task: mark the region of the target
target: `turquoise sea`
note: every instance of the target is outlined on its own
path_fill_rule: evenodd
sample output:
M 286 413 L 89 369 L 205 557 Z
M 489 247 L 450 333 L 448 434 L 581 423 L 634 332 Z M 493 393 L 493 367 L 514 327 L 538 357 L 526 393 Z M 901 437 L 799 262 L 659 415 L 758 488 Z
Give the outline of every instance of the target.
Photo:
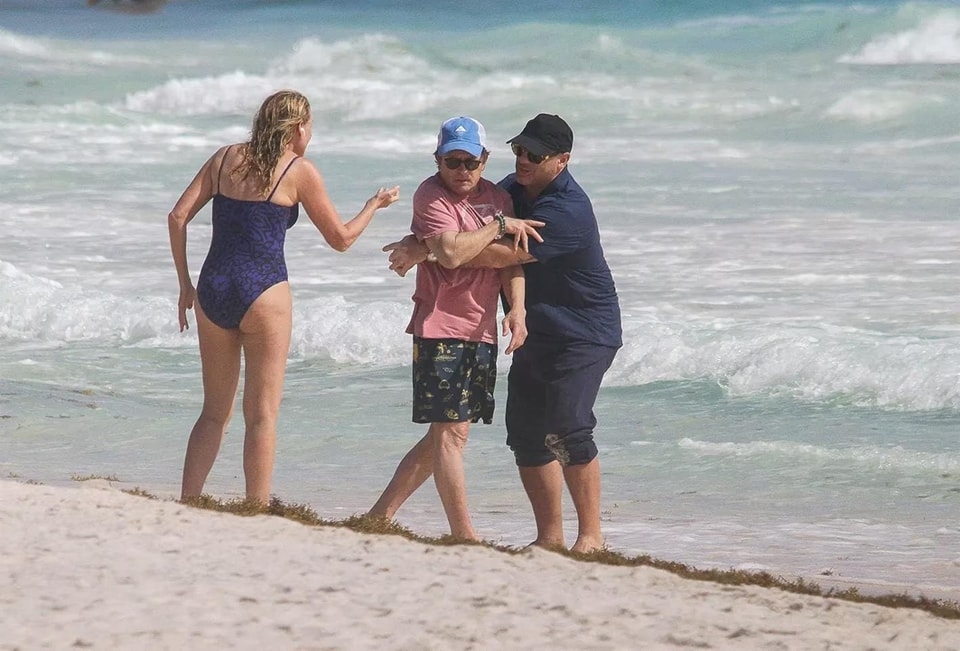
M 131 0 L 0 0 L 0 475 L 55 484 L 96 473 L 170 497 L 177 495 L 185 442 L 201 401 L 196 334 L 177 332 L 177 284 L 167 241 L 166 214 L 200 165 L 221 144 L 245 139 L 253 112 L 267 93 L 290 86 L 309 95 L 315 112 L 314 140 L 307 154 L 319 165 L 341 214 L 352 215 L 377 186 L 401 184 L 402 201 L 382 213 L 351 251 L 336 254 L 305 219 L 288 234 L 287 257 L 294 297 L 294 335 L 280 429 L 274 490 L 284 501 L 309 503 L 321 516 L 339 518 L 368 509 L 421 429 L 410 421 L 408 320 L 413 279 L 393 276 L 380 248 L 408 230 L 412 191 L 431 172 L 436 130 L 445 117 L 467 113 L 484 122 L 493 148 L 487 176 L 496 181 L 513 168 L 507 141 L 537 112 L 560 113 L 576 132 L 571 170 L 592 197 L 623 308 L 625 345 L 606 379 L 597 407 L 606 532 L 611 549 L 709 567 L 756 569 L 892 588 L 960 591 L 960 10 L 954 2 L 580 2 L 474 3 L 355 1 L 170 0 L 145 13 L 120 12 Z M 532 518 L 506 446 L 501 408 L 493 425 L 475 427 L 467 451 L 468 491 L 480 533 L 491 540 L 520 546 L 533 538 Z M 207 488 L 228 499 L 242 493 L 238 414 Z M 425 535 L 446 531 L 442 509 L 430 484 L 399 512 L 400 522 Z M 209 208 L 191 226 L 189 253 L 196 278 L 209 240 Z

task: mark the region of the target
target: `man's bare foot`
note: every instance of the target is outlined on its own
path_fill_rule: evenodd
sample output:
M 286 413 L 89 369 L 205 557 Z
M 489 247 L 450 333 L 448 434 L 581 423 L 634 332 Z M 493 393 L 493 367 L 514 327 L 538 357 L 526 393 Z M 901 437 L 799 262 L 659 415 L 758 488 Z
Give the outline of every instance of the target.
M 524 549 L 528 549 L 534 547 L 538 547 L 550 551 L 566 551 L 566 547 L 563 540 L 555 541 L 542 541 L 538 539 L 527 545 Z
M 373 508 L 361 516 L 365 518 L 376 520 L 384 520 L 389 521 L 393 520 L 393 514 L 390 514 L 385 510 Z
M 373 522 L 381 522 L 388 523 L 393 521 L 393 518 L 383 513 L 374 512 L 373 510 L 363 514 L 358 514 L 361 519 Z
M 571 550 L 573 552 L 578 553 L 589 554 L 606 549 L 605 542 L 602 537 L 579 537 Z
M 438 538 L 446 544 L 480 544 L 484 543 L 484 540 L 475 534 L 468 536 L 463 536 L 451 534 L 446 534 Z

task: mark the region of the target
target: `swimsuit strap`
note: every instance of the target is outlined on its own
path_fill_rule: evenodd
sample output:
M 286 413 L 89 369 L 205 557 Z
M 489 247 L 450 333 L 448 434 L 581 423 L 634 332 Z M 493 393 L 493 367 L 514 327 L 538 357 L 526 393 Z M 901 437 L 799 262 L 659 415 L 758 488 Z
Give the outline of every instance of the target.
M 226 158 L 229 153 L 230 149 L 232 149 L 233 145 L 229 145 L 227 150 L 224 154 L 223 158 L 221 160 L 217 178 L 217 185 L 216 194 L 219 194 L 221 182 L 223 164 Z
M 287 172 L 293 164 L 295 162 L 299 159 L 299 156 L 295 156 L 288 164 L 278 179 L 273 189 L 270 194 L 265 201 L 269 202 L 271 200 L 273 195 Z

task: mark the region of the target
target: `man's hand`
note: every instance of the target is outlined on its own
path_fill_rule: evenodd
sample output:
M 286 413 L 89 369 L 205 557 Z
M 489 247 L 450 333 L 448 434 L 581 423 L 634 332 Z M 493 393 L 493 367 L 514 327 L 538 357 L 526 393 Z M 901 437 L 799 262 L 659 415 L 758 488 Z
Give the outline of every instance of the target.
M 527 336 L 527 331 L 525 323 L 525 311 L 515 308 L 506 314 L 502 322 L 502 333 L 505 337 L 509 333 L 511 337 L 508 345 L 504 351 L 506 354 L 510 354 L 522 346 Z
M 390 243 L 383 247 L 382 251 L 391 253 L 388 257 L 390 264 L 389 268 L 403 278 L 408 271 L 418 264 L 425 261 L 429 252 L 426 246 L 410 233 L 399 241 Z
M 529 253 L 528 238 L 531 237 L 539 242 L 543 242 L 542 236 L 535 230 L 546 225 L 541 221 L 520 219 L 509 217 L 505 217 L 505 234 L 514 236 L 514 252 L 520 248 Z

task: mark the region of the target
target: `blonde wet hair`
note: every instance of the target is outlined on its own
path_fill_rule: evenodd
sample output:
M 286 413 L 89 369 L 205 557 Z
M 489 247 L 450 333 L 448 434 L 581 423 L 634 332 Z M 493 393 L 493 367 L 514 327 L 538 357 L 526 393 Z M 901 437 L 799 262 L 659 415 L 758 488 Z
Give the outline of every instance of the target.
M 273 174 L 279 160 L 291 142 L 297 129 L 310 119 L 310 104 L 306 97 L 298 92 L 290 90 L 282 90 L 271 95 L 264 100 L 254 119 L 250 139 L 246 144 L 242 161 L 230 175 L 246 179 L 253 176 L 258 183 L 261 194 L 266 197 L 271 190 Z

